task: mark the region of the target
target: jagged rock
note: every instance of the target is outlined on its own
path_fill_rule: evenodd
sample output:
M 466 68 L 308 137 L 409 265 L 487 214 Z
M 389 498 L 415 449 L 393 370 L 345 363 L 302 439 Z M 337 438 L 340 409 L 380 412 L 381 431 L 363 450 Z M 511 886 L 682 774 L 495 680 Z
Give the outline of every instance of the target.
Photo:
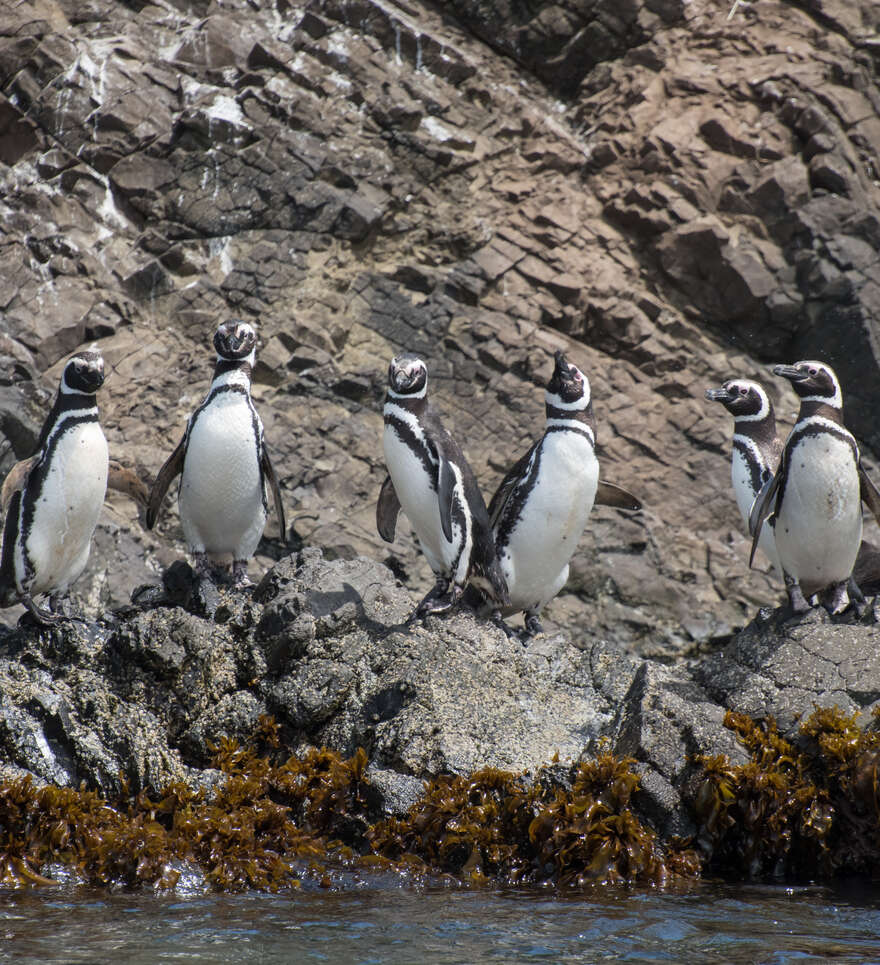
M 873 611 L 859 622 L 831 620 L 820 610 L 798 620 L 786 620 L 783 610 L 755 621 L 726 647 L 689 667 L 636 659 L 603 640 L 557 633 L 536 637 L 526 646 L 466 610 L 421 624 L 404 624 L 415 603 L 386 566 L 366 558 L 328 560 L 312 547 L 271 567 L 252 597 L 220 588 L 210 612 L 205 612 L 200 590 L 189 595 L 191 607 L 134 605 L 109 614 L 103 622 L 41 630 L 27 623 L 0 636 L 0 763 L 4 774 L 28 772 L 43 781 L 115 791 L 122 777 L 135 789 L 181 779 L 196 787 L 215 785 L 211 749 L 223 736 L 244 742 L 267 713 L 277 721 L 283 747 L 298 751 L 326 745 L 348 755 L 363 747 L 368 753 L 376 807 L 387 813 L 401 813 L 416 799 L 424 782 L 439 774 L 466 774 L 486 766 L 533 774 L 554 761 L 561 776 L 603 746 L 635 759 L 642 783 L 634 805 L 665 838 L 694 832 L 692 804 L 701 779 L 695 756 L 725 754 L 735 764 L 748 757 L 722 722 L 727 708 L 778 720 L 784 732 L 795 736 L 798 717 L 832 703 L 867 720 L 880 701 L 877 625 Z
M 75 597 L 88 616 L 119 614 L 62 634 L 2 633 L 0 757 L 54 779 L 112 787 L 120 765 L 134 786 L 181 777 L 197 783 L 219 733 L 242 739 L 264 710 L 278 715 L 291 746 L 327 739 L 346 749 L 368 743 L 383 793 L 401 809 L 429 769 L 495 763 L 533 768 L 554 746 L 575 758 L 606 735 L 643 768 L 642 804 L 659 828 L 687 830 L 680 803 L 693 773 L 679 756 L 702 750 L 737 754 L 728 735 L 714 739 L 723 706 L 777 714 L 789 727 L 819 694 L 861 711 L 873 706 L 870 665 L 863 685 L 841 670 L 873 651 L 874 625 L 747 626 L 759 606 L 778 602 L 782 589 L 769 571 L 746 569 L 749 548 L 729 486 L 729 424 L 702 399 L 705 388 L 737 374 L 765 382 L 785 430 L 795 403 L 768 375 L 764 363 L 826 357 L 844 382 L 847 419 L 870 466 L 880 450 L 877 404 L 880 297 L 880 98 L 877 93 L 877 5 L 869 0 L 723 5 L 705 0 L 522 4 L 460 0 L 446 5 L 378 0 L 149 4 L 104 0 L 43 0 L 40 5 L 7 4 L 0 19 L 0 312 L 0 473 L 31 451 L 67 353 L 97 338 L 111 369 L 99 403 L 112 454 L 151 481 L 211 377 L 213 328 L 232 313 L 257 323 L 262 341 L 254 388 L 291 522 L 289 548 L 267 533 L 251 571 L 268 577 L 250 602 L 198 583 L 186 563 L 174 498 L 154 533 L 143 531 L 135 505 L 114 495 Z M 548 637 L 523 651 L 465 614 L 410 630 L 399 626 L 432 577 L 403 520 L 390 548 L 375 532 L 375 499 L 383 478 L 381 403 L 388 359 L 403 349 L 428 358 L 433 397 L 488 492 L 543 429 L 543 390 L 555 349 L 562 348 L 591 376 L 602 477 L 636 492 L 647 508 L 639 519 L 596 508 L 572 565 L 569 586 L 546 610 Z M 690 672 L 676 658 L 728 646 Z M 818 664 L 797 634 L 838 656 Z M 449 715 L 447 731 L 433 734 L 433 714 Z M 8 630 L 22 610 L 4 611 Z
M 776 611 L 770 616 L 760 615 L 723 650 L 704 661 L 697 670 L 696 677 L 719 704 L 757 718 L 774 716 L 784 734 L 795 737 L 799 722 L 816 708 L 837 706 L 847 714 L 858 712 L 862 725 L 871 720 L 873 710 L 880 705 L 880 633 L 872 615 L 867 625 L 853 622 L 848 613 L 842 621 L 817 608 L 804 617 L 786 619 L 786 611 Z

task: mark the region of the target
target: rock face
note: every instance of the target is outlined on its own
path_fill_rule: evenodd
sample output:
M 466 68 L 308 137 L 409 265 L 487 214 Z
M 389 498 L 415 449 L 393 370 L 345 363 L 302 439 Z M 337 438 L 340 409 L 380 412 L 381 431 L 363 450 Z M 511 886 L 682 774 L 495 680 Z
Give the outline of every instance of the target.
M 235 314 L 257 323 L 262 342 L 255 390 L 292 523 L 291 546 L 313 545 L 343 560 L 362 554 L 390 562 L 412 592 L 425 591 L 429 573 L 405 529 L 390 552 L 375 532 L 373 503 L 384 473 L 378 443 L 386 361 L 401 348 L 421 352 L 429 362 L 434 398 L 468 455 L 487 494 L 542 428 L 543 386 L 560 345 L 591 375 L 604 475 L 637 493 L 648 508 L 641 520 L 595 510 L 566 591 L 547 611 L 549 624 L 615 641 L 640 654 L 669 654 L 728 637 L 781 591 L 767 572 L 746 570 L 747 548 L 728 482 L 728 422 L 703 400 L 704 389 L 736 373 L 760 377 L 780 404 L 782 391 L 758 364 L 817 356 L 834 364 L 845 386 L 848 422 L 868 451 L 880 447 L 873 407 L 877 386 L 880 105 L 874 42 L 880 14 L 870 1 L 736 4 L 733 13 L 713 1 L 517 4 L 458 0 L 443 7 L 386 0 L 232 0 L 166 4 L 42 0 L 3 4 L 0 20 L 0 340 L 0 472 L 30 453 L 66 354 L 96 339 L 114 368 L 100 400 L 112 454 L 152 476 L 170 451 L 211 376 L 210 335 L 218 320 Z M 155 535 L 143 532 L 132 503 L 113 494 L 79 593 L 90 611 L 126 602 L 132 588 L 156 575 L 183 551 L 174 508 Z M 285 550 L 266 538 L 254 568 L 262 571 Z
M 532 770 L 554 757 L 575 761 L 606 738 L 643 768 L 642 808 L 665 834 L 686 833 L 694 753 L 744 754 L 721 724 L 725 707 L 777 716 L 789 734 L 815 702 L 869 714 L 879 697 L 876 624 L 751 618 L 781 593 L 768 571 L 752 570 L 729 482 L 729 423 L 703 392 L 734 374 L 760 378 L 786 425 L 796 406 L 761 366 L 815 356 L 833 364 L 845 388 L 847 420 L 871 459 L 880 449 L 876 412 L 880 305 L 880 98 L 877 81 L 880 6 L 868 0 L 717 4 L 714 0 L 521 4 L 500 0 L 454 0 L 441 8 L 414 0 L 195 0 L 171 4 L 68 0 L 0 1 L 0 473 L 31 453 L 66 356 L 95 340 L 113 368 L 99 399 L 112 455 L 152 479 L 211 378 L 210 337 L 218 321 L 235 314 L 255 323 L 262 337 L 254 389 L 292 523 L 287 546 L 267 535 L 252 569 L 265 577 L 251 599 L 198 588 L 184 563 L 175 508 L 148 534 L 132 501 L 112 493 L 78 595 L 93 623 L 40 634 L 12 628 L 19 611 L 9 610 L 0 642 L 0 746 L 5 763 L 51 781 L 114 787 L 120 770 L 136 786 L 178 778 L 209 783 L 207 740 L 248 734 L 262 712 L 276 716 L 290 745 L 366 746 L 387 808 L 403 808 L 427 775 L 485 765 Z M 595 509 L 566 590 L 546 611 L 550 634 L 525 649 L 464 612 L 414 629 L 400 625 L 430 577 L 404 526 L 391 550 L 377 536 L 373 510 L 384 472 L 379 445 L 386 362 L 404 348 L 427 358 L 434 401 L 465 450 L 487 495 L 543 427 L 543 387 L 560 346 L 591 376 L 603 477 L 636 492 L 647 508 L 641 518 Z
M 424 781 L 439 774 L 467 774 L 486 766 L 532 773 L 556 759 L 561 780 L 578 761 L 594 756 L 601 744 L 636 760 L 642 783 L 635 804 L 664 837 L 693 834 L 692 803 L 698 781 L 693 756 L 725 754 L 736 764 L 748 756 L 722 722 L 726 708 L 777 718 L 785 734 L 796 737 L 797 715 L 811 712 L 814 703 L 861 711 L 866 722 L 880 702 L 880 675 L 876 657 L 880 636 L 873 612 L 860 623 L 836 622 L 817 614 L 785 623 L 782 612 L 759 618 L 721 651 L 687 667 L 628 657 L 619 646 L 589 636 L 544 635 L 526 647 L 465 611 L 421 625 L 405 625 L 415 603 L 386 566 L 369 559 L 329 560 L 310 548 L 273 566 L 252 595 L 200 589 L 185 565 L 154 594 L 151 603 L 120 610 L 95 625 L 6 631 L 0 641 L 0 775 L 28 771 L 44 781 L 116 791 L 121 777 L 136 789 L 182 779 L 195 786 L 210 786 L 218 777 L 210 768 L 210 744 L 223 736 L 246 740 L 265 713 L 275 718 L 286 747 L 330 746 L 348 756 L 363 746 L 371 760 L 369 776 L 382 811 L 400 813 L 419 796 Z

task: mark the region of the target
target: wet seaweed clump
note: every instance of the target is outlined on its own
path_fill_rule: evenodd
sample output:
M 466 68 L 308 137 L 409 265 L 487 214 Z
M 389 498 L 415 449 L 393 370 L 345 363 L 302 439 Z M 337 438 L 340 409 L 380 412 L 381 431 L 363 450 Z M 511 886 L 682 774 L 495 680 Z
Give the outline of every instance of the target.
M 564 783 L 552 778 L 553 766 L 541 771 L 536 779 L 487 768 L 466 777 L 445 776 L 434 779 L 405 817 L 368 822 L 374 800 L 367 776 L 367 754 L 361 749 L 347 759 L 328 749 L 312 749 L 301 756 L 284 757 L 275 722 L 265 717 L 246 746 L 225 737 L 212 746 L 213 764 L 224 776 L 211 795 L 178 782 L 160 791 L 123 792 L 113 801 L 85 789 L 38 787 L 28 776 L 0 784 L 0 884 L 46 884 L 53 869 L 63 865 L 78 879 L 93 885 L 173 889 L 184 871 L 196 869 L 207 886 L 220 891 L 293 889 L 305 880 L 329 887 L 340 875 L 391 871 L 413 880 L 442 875 L 466 884 L 579 886 L 591 883 L 660 885 L 700 873 L 697 855 L 683 847 L 662 848 L 654 832 L 640 822 L 629 806 L 639 778 L 631 769 L 632 761 L 603 752 L 593 761 L 580 764 Z
M 247 747 L 223 738 L 214 748 L 214 763 L 225 777 L 211 797 L 177 782 L 156 793 L 145 790 L 108 801 L 92 790 L 37 786 L 29 776 L 0 783 L 0 884 L 47 883 L 46 870 L 61 865 L 89 884 L 107 886 L 174 888 L 184 868 L 198 869 L 209 886 L 221 891 L 237 891 L 249 888 L 274 891 L 298 886 L 304 875 L 326 883 L 330 867 L 350 864 L 354 853 L 330 836 L 363 809 L 366 756 L 361 749 L 349 760 L 323 749 L 276 764 L 263 750 L 277 744 L 276 726 L 266 717 Z
M 880 760 L 880 733 L 877 729 L 877 712 L 868 727 L 858 727 L 856 714 L 848 716 L 836 708 L 817 709 L 801 726 L 798 739 L 793 743 L 780 734 L 774 719 L 756 721 L 743 714 L 728 712 L 724 725 L 733 730 L 752 756 L 749 763 L 732 767 L 725 756 L 696 758 L 704 773 L 696 797 L 696 810 L 700 825 L 698 842 L 712 870 L 752 877 L 829 877 L 848 874 L 876 875 L 880 862 L 880 790 L 877 783 Z
M 377 853 L 391 859 L 418 858 L 430 868 L 476 884 L 582 886 L 589 884 L 664 884 L 675 877 L 695 877 L 699 872 L 699 858 L 683 846 L 664 851 L 654 832 L 640 822 L 628 805 L 640 779 L 631 769 L 633 761 L 602 752 L 596 760 L 578 765 L 569 789 L 550 779 L 546 771 L 530 784 L 523 776 L 489 768 L 478 771 L 467 777 L 442 775 L 429 783 L 423 796 L 402 819 L 392 818 L 378 823 L 367 837 Z

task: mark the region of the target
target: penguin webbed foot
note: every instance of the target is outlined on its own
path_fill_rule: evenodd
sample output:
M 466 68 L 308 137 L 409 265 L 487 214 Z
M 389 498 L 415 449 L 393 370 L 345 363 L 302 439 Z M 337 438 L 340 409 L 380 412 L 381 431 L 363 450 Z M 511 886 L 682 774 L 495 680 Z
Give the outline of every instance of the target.
M 234 560 L 232 568 L 232 587 L 235 589 L 242 589 L 252 587 L 253 583 L 250 579 L 247 572 L 248 564 L 248 560 Z
M 458 602 L 464 592 L 464 588 L 453 584 L 452 589 L 449 589 L 449 581 L 445 579 L 439 579 L 419 604 L 407 623 L 411 623 L 421 620 L 430 615 L 439 615 L 450 611 Z
M 865 615 L 869 609 L 869 605 L 862 591 L 856 582 L 853 576 L 850 576 L 847 582 L 848 593 L 851 604 L 854 608 L 859 619 Z
M 198 580 L 205 580 L 216 584 L 216 579 L 214 570 L 210 563 L 206 552 L 202 551 L 193 553 L 193 557 L 195 565 L 194 568 L 196 576 Z
M 524 621 L 524 625 L 529 634 L 533 636 L 544 633 L 544 629 L 537 615 L 538 614 L 527 614 Z
M 37 624 L 44 627 L 56 626 L 68 619 L 63 613 L 59 614 L 54 613 L 37 605 L 29 594 L 23 593 L 20 596 L 20 601 Z
M 500 610 L 493 610 L 490 619 L 491 623 L 503 631 L 508 639 L 519 639 L 519 638 L 515 630 L 506 623 L 503 618 Z
M 821 595 L 822 602 L 829 614 L 834 615 L 838 615 L 844 612 L 850 606 L 850 599 L 848 591 L 848 581 L 846 580 L 834 584 L 827 588 Z
M 804 595 L 799 583 L 797 580 L 787 574 L 784 575 L 786 587 L 788 593 L 790 606 L 793 614 L 803 614 L 808 612 L 812 609 L 811 605 Z

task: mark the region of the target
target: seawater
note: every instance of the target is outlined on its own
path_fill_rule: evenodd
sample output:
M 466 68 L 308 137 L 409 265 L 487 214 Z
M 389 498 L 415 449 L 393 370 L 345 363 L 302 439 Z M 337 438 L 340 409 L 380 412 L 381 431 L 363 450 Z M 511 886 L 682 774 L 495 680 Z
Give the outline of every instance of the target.
M 148 965 L 155 963 L 344 963 L 348 965 L 474 965 L 485 962 L 773 963 L 880 963 L 880 892 L 859 884 L 846 889 L 738 886 L 700 884 L 683 893 L 591 893 L 560 898 L 524 892 L 366 887 L 336 892 L 310 890 L 277 896 L 261 894 L 175 897 L 65 889 L 0 891 L 0 961 Z

